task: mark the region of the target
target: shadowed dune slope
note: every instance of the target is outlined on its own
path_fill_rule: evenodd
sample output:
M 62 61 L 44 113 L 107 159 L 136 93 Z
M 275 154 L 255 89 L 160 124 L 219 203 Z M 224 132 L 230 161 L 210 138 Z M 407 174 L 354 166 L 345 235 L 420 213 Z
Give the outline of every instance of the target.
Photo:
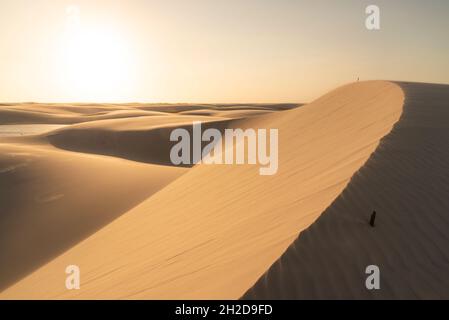
M 173 130 L 177 128 L 184 128 L 191 132 L 192 124 L 195 121 L 201 121 L 205 127 L 213 127 L 223 129 L 228 126 L 229 119 L 215 117 L 180 115 L 169 115 L 165 116 L 116 119 L 87 122 L 74 125 L 53 131 L 46 135 L 47 140 L 53 145 L 59 148 L 67 150 L 87 153 L 108 155 L 141 162 L 151 163 L 171 166 L 170 151 L 173 145 L 178 142 L 170 142 L 170 135 Z
M 62 151 L 50 146 L 40 145 L 0 144 L 0 289 L 7 287 L 49 261 L 139 203 L 158 190 L 185 172 L 185 169 L 142 164 L 119 159 Z
M 242 298 L 252 299 L 328 299 L 351 298 L 382 299 L 449 299 L 449 90 L 449 85 L 400 83 L 406 97 L 403 114 L 391 133 L 382 140 L 380 146 L 363 167 L 353 177 L 344 191 L 311 227 L 302 232 L 288 249 Z M 380 269 L 380 290 L 367 290 L 365 286 L 367 265 L 377 265 Z M 374 208 L 377 212 L 375 228 L 371 228 L 368 223 L 371 213 Z
M 404 96 L 399 86 L 389 82 L 375 81 L 352 84 L 342 87 L 299 109 L 261 116 L 235 125 L 257 128 L 279 128 L 279 172 L 272 176 L 259 176 L 259 165 L 199 165 L 104 228 L 0 294 L 0 298 L 193 298 L 208 299 L 241 297 L 288 247 L 297 237 L 298 232 L 308 227 L 341 193 L 353 175 L 366 161 L 378 146 L 381 138 L 388 134 L 401 115 Z M 72 291 L 65 290 L 65 267 L 71 264 L 77 264 L 81 270 L 81 289 Z
M 190 130 L 192 121 L 203 121 L 205 127 L 212 125 L 223 129 L 230 121 L 223 117 L 203 117 L 178 114 L 181 109 L 203 107 L 192 105 L 88 104 L 42 104 L 25 103 L 21 104 L 0 104 L 0 289 L 4 289 L 71 247 L 130 209 L 185 172 L 184 168 L 148 165 L 106 157 L 90 155 L 85 153 L 113 156 L 137 161 L 171 165 L 169 158 L 171 144 L 169 140 L 170 133 L 174 128 L 184 127 Z M 228 105 L 222 113 L 235 113 L 237 109 L 244 116 L 258 110 L 265 112 L 287 108 L 293 105 Z M 54 131 L 54 124 L 62 121 L 68 123 L 85 122 L 66 126 Z M 220 108 L 215 105 L 204 105 L 205 110 Z M 1 123 L 23 123 L 5 125 Z

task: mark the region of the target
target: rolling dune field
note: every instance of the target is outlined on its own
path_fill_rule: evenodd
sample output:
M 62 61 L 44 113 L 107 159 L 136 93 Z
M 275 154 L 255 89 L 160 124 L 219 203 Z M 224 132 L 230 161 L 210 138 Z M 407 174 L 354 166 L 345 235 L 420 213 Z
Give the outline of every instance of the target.
M 1 105 L 0 122 L 5 125 L 43 124 L 64 126 L 21 133 L 18 129 L 0 137 L 0 199 L 3 205 L 0 217 L 0 299 L 316 299 L 449 298 L 449 252 L 448 231 L 449 141 L 449 85 L 379 81 L 366 81 L 342 86 L 305 105 L 282 104 L 183 105 Z M 275 175 L 261 176 L 257 165 L 204 165 L 179 167 L 170 163 L 170 132 L 177 128 L 191 129 L 194 121 L 201 121 L 206 128 L 252 128 L 279 129 L 279 169 Z M 382 290 L 368 291 L 365 287 L 365 267 L 371 264 L 380 266 Z M 81 290 L 65 289 L 65 267 L 78 264 L 81 271 Z M 377 212 L 376 226 L 372 229 L 367 222 L 373 210 Z

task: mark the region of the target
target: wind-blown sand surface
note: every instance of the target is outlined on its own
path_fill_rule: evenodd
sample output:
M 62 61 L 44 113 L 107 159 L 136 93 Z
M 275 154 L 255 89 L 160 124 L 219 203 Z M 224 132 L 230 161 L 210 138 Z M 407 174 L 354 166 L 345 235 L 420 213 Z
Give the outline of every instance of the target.
M 352 178 L 348 186 L 311 227 L 301 233 L 285 252 L 243 297 L 254 299 L 333 299 L 337 298 L 420 299 L 449 299 L 449 95 L 449 85 L 399 83 L 406 96 L 403 114 L 391 133 L 383 139 L 380 146 L 367 162 Z M 381 290 L 368 291 L 365 287 L 365 267 L 372 264 L 380 267 L 381 281 Z M 372 209 L 377 211 L 376 228 L 370 228 L 367 223 Z
M 211 109 L 218 107 L 210 105 L 198 106 L 184 105 L 57 105 L 21 104 L 17 105 L 1 105 L 0 110 L 0 123 L 9 123 L 0 127 L 0 291 L 54 258 L 130 209 L 184 173 L 187 169 L 170 166 L 153 165 L 157 163 L 169 164 L 169 133 L 176 127 L 191 126 L 193 121 L 213 122 L 215 126 L 223 126 L 230 120 L 225 117 L 205 117 L 181 115 L 182 111 L 202 108 Z M 250 113 L 258 109 L 263 113 L 292 107 L 292 105 L 255 105 L 251 107 L 243 106 L 223 106 L 221 113 L 238 111 L 245 115 L 245 109 Z M 61 126 L 53 123 L 75 123 L 81 121 L 87 122 L 64 126 L 58 130 L 50 131 Z M 111 155 L 127 159 L 138 160 L 146 163 L 123 160 L 118 158 L 99 156 L 100 154 Z M 130 117 L 127 109 L 146 109 Z M 7 117 L 11 110 L 16 111 L 15 117 Z
M 117 159 L 62 151 L 50 147 L 13 144 L 0 144 L 0 201 L 1 205 L 0 226 L 0 288 L 10 284 L 47 262 L 142 201 L 180 175 L 185 171 L 180 168 L 149 165 Z
M 259 176 L 258 166 L 242 165 L 198 165 L 164 187 L 101 229 L 2 292 L 0 298 L 156 298 L 205 298 L 427 298 L 448 298 L 449 276 L 448 213 L 448 180 L 449 86 L 372 81 L 352 84 L 340 88 L 301 108 L 237 120 L 222 116 L 216 121 L 232 127 L 279 128 L 279 172 L 272 176 Z M 368 291 L 365 287 L 365 267 L 371 264 L 379 265 L 381 272 L 381 291 Z M 73 263 L 81 267 L 81 289 L 70 291 L 65 288 L 65 268 Z M 93 130 L 120 132 L 113 119 L 87 125 Z M 379 212 L 375 228 L 370 228 L 367 221 L 373 209 Z M 51 148 L 40 137 L 31 142 L 24 138 L 22 143 Z M 101 156 L 58 151 L 66 153 L 130 163 L 134 162 Z M 86 148 L 86 143 L 76 145 L 66 139 L 62 139 L 69 149 Z M 64 136 L 76 127 L 57 129 L 56 135 Z M 199 117 L 218 116 L 201 112 Z M 190 109 L 183 106 L 177 115 Z M 45 138 L 51 142 L 54 131 Z M 189 112 L 186 116 L 199 116 Z M 123 149 L 117 155 L 123 157 Z

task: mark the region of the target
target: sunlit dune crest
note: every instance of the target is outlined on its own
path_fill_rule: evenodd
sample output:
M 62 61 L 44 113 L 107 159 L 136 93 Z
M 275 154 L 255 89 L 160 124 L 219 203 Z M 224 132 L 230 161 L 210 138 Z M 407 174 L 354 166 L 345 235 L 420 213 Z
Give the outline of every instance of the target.
M 212 1 L 208 0 L 176 1 L 0 0 L 0 300 L 99 300 L 103 299 L 204 300 L 449 299 L 449 48 L 447 40 L 449 2 L 384 1 L 380 4 L 363 4 L 358 0 L 336 1 Z M 274 309 L 271 303 L 245 304 L 247 312 Z M 198 307 L 199 313 L 205 318 L 210 307 Z M 183 304 L 176 316 L 188 316 Z

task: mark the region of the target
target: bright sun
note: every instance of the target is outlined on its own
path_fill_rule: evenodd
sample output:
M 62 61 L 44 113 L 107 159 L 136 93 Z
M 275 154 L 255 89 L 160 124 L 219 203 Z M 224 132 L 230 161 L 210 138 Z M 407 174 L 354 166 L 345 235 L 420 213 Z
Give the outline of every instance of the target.
M 132 89 L 134 78 L 134 59 L 132 58 L 130 46 L 126 42 L 124 37 L 120 33 L 109 26 L 100 25 L 90 26 L 84 25 L 81 21 L 79 15 L 79 9 L 75 7 L 69 7 L 67 10 L 69 17 L 65 35 L 66 41 L 66 46 L 64 55 L 66 68 L 65 81 L 76 100 L 83 101 L 116 101 L 128 95 Z

